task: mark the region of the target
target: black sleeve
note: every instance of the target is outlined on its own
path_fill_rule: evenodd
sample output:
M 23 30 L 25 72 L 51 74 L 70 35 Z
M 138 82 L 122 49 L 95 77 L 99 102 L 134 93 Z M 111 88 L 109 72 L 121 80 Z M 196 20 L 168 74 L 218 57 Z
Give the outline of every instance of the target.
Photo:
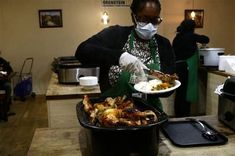
M 195 42 L 203 44 L 204 43 L 205 44 L 209 43 L 209 37 L 208 37 L 204 35 L 194 34 L 194 36 Z
M 159 52 L 161 64 L 161 71 L 166 74 L 174 74 L 176 69 L 175 64 L 175 54 L 171 45 L 170 41 L 168 39 L 159 36 L 158 42 Z M 172 92 L 163 93 L 158 95 L 158 97 L 167 97 L 171 95 L 174 91 L 170 91 Z
M 13 70 L 9 62 L 8 61 L 6 66 L 8 74 L 12 73 L 13 71 Z
M 101 66 L 105 64 L 106 66 L 118 64 L 120 55 L 123 53 L 122 50 L 122 40 L 120 36 L 120 28 L 117 26 L 112 26 L 110 27 L 105 29 L 80 44 L 77 49 L 75 55 L 76 57 L 82 64 L 91 65 Z
M 3 69 L 5 72 L 6 70 L 8 75 L 13 72 L 13 70 L 9 62 L 2 58 L 1 57 L 0 61 L 3 66 Z
M 172 74 L 175 73 L 175 55 L 173 49 L 169 40 L 163 37 L 159 39 L 158 43 L 159 47 L 159 51 L 161 66 L 161 71 L 168 74 Z

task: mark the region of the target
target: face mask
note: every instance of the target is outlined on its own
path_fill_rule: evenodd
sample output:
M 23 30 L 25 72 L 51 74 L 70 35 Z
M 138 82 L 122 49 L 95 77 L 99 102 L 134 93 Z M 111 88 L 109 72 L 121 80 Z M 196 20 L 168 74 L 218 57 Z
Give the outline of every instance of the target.
M 152 38 L 157 32 L 158 27 L 156 24 L 155 26 L 151 23 L 149 23 L 143 26 L 143 23 L 141 22 L 137 22 L 137 26 L 136 26 L 135 30 L 137 34 L 141 39 L 148 40 Z

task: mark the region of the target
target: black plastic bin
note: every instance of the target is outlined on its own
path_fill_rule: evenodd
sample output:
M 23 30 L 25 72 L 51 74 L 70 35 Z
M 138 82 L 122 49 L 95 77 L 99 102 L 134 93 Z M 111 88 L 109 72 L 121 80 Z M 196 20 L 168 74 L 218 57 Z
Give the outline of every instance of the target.
M 159 125 L 166 121 L 167 121 L 167 115 L 163 111 L 154 109 L 153 107 L 148 105 L 140 99 L 133 99 L 135 105 L 138 109 L 143 110 L 149 109 L 154 111 L 158 117 L 158 121 L 152 124 L 140 126 L 126 127 L 100 127 L 92 125 L 89 121 L 87 115 L 84 111 L 82 101 L 77 106 L 77 113 L 78 119 L 81 125 L 86 128 L 87 136 L 87 142 L 89 150 L 92 156 L 128 156 L 131 154 L 137 154 L 143 156 L 155 156 L 158 154 L 159 140 Z M 101 99 L 93 99 L 92 102 L 98 101 Z

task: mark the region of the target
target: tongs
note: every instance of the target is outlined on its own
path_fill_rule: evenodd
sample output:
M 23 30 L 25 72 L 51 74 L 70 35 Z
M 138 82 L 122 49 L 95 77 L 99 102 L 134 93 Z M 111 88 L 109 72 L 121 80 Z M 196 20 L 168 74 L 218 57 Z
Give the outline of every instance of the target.
M 202 130 L 201 128 L 202 134 L 202 136 L 208 140 L 212 141 L 216 141 L 218 138 L 217 137 L 217 133 L 214 132 L 208 129 L 200 120 L 193 118 L 186 118 L 186 120 L 188 120 L 193 121 L 197 123 L 201 126 Z
M 154 72 L 156 73 L 159 73 L 160 75 L 164 75 L 164 73 L 160 71 L 156 70 L 152 70 L 148 68 L 144 68 L 144 72 L 147 76 L 148 78 L 153 79 L 160 79 L 156 76 L 150 74 Z

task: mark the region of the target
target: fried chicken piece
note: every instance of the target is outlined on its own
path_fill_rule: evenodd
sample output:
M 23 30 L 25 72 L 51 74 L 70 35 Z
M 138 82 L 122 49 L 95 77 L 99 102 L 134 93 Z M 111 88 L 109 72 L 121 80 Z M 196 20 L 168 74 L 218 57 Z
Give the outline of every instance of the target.
M 119 124 L 125 126 L 136 126 L 141 125 L 141 120 L 132 120 L 124 118 L 120 118 L 119 120 Z
M 175 73 L 171 75 L 169 74 L 165 74 L 161 72 L 152 70 L 150 70 L 150 75 L 157 78 L 158 79 L 162 80 L 163 82 L 167 82 L 171 84 L 173 83 L 174 85 L 175 80 L 179 79 L 178 78 L 177 74 Z
M 119 109 L 124 109 L 122 110 L 132 108 L 134 107 L 133 101 L 131 100 L 126 100 L 122 102 L 122 104 L 117 105 L 118 110 Z
M 140 120 L 144 119 L 151 120 L 153 122 L 157 121 L 157 117 L 155 113 L 151 110 L 147 110 L 143 111 L 142 112 L 137 109 L 127 109 L 129 110 L 124 110 L 123 112 L 123 116 L 126 118 L 128 118 L 136 120 Z
M 89 116 L 91 122 L 94 123 L 97 121 L 97 118 L 96 118 L 98 110 L 94 108 L 91 102 L 90 101 L 89 97 L 86 95 L 84 95 L 84 98 L 82 104 L 83 102 L 84 109 L 85 111 Z
M 93 108 L 93 107 L 88 96 L 86 95 L 84 95 L 83 102 L 85 112 L 90 113 L 91 110 L 92 112 Z
M 103 112 L 98 115 L 98 119 L 101 125 L 108 126 L 108 127 L 116 125 L 119 121 L 119 119 L 122 113 L 122 110 L 120 109 L 110 108 L 112 109 L 107 109 Z

